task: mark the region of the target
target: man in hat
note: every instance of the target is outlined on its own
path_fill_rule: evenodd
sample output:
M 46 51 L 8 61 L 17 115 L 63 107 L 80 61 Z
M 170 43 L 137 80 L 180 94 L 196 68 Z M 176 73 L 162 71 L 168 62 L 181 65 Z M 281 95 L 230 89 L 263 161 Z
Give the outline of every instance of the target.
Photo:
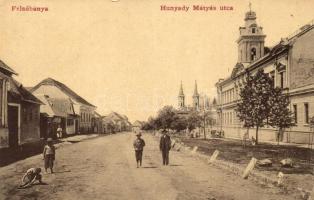
M 162 132 L 162 135 L 160 139 L 160 150 L 162 153 L 163 165 L 168 165 L 169 163 L 169 152 L 171 148 L 171 141 L 170 137 L 166 132 L 164 129 Z
M 136 137 L 138 137 L 134 140 L 133 145 L 135 150 L 135 154 L 137 165 L 137 169 L 140 166 L 142 166 L 142 159 L 143 149 L 145 145 L 145 141 L 141 138 L 141 134 L 140 132 L 136 134 Z

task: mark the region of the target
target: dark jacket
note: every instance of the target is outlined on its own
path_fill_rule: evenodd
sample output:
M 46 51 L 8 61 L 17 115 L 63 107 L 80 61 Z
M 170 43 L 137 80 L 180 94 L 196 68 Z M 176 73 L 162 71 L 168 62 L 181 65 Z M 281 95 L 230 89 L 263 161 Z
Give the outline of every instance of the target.
M 169 151 L 171 148 L 171 141 L 170 136 L 166 135 L 162 135 L 164 136 L 161 136 L 160 141 L 160 150 L 163 151 Z
M 143 150 L 143 148 L 145 145 L 145 141 L 143 139 L 139 138 L 138 138 L 134 140 L 133 144 L 135 151 Z

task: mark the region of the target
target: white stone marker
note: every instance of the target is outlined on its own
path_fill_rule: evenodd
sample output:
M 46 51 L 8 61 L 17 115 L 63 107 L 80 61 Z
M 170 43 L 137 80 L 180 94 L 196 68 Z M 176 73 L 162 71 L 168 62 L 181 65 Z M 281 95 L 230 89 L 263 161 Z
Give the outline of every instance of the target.
M 212 163 L 215 162 L 215 161 L 219 154 L 219 151 L 217 150 L 215 150 L 209 160 L 208 163 Z
M 175 146 L 176 142 L 177 141 L 173 140 L 171 142 L 171 148 L 173 148 Z
M 277 176 L 278 180 L 277 178 L 277 183 L 279 186 L 283 184 L 284 174 L 281 172 L 279 172 Z
M 314 185 L 313 187 L 309 197 L 309 200 L 314 200 Z
M 242 178 L 247 179 L 250 173 L 254 168 L 257 162 L 257 159 L 253 157 L 246 168 L 242 176 Z
M 192 152 L 190 153 L 195 154 L 198 148 L 198 146 L 195 146 L 192 150 Z

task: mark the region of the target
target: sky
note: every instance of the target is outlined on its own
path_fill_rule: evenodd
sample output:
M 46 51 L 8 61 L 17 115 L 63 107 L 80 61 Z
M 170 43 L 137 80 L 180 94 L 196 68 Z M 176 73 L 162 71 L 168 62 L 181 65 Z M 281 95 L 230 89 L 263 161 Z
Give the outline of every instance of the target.
M 191 104 L 195 80 L 197 80 L 199 92 L 213 98 L 216 93 L 215 84 L 219 79 L 229 76 L 237 60 L 237 45 L 236 41 L 239 36 L 239 26 L 244 26 L 244 15 L 249 9 L 249 1 L 241 0 L 122 0 L 115 2 L 108 0 L 45 0 L 15 0 L 0 0 L 0 59 L 19 73 L 15 78 L 25 86 L 33 86 L 49 76 L 65 84 L 91 103 L 97 106 L 97 111 L 103 115 L 113 111 L 127 115 L 131 121 L 144 120 L 153 115 L 164 105 L 170 105 L 177 106 L 177 98 L 181 81 L 182 81 L 187 104 Z M 271 46 L 295 31 L 302 26 L 314 19 L 313 12 L 314 0 L 251 0 L 252 10 L 256 12 L 258 25 L 262 26 L 266 35 L 265 46 Z M 193 5 L 216 6 L 233 6 L 233 11 L 191 11 Z M 48 7 L 48 12 L 12 11 L 12 6 L 27 6 Z M 190 10 L 186 12 L 160 11 L 160 5 L 173 6 L 189 6 Z

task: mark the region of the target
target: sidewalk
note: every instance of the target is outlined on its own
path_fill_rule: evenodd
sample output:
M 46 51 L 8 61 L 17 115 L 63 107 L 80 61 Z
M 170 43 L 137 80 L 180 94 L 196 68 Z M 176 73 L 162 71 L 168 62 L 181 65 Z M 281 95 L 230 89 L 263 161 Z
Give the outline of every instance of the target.
M 40 140 L 29 144 L 25 144 L 18 147 L 14 149 L 10 148 L 8 148 L 0 149 L 0 167 L 2 167 L 17 161 L 42 153 L 43 149 L 43 147 L 45 143 L 43 139 Z M 87 135 L 76 135 L 65 138 L 60 139 L 55 141 L 55 147 L 59 148 L 57 147 L 63 146 L 69 144 L 76 143 L 87 139 L 91 139 L 99 136 L 99 134 L 89 134 Z

